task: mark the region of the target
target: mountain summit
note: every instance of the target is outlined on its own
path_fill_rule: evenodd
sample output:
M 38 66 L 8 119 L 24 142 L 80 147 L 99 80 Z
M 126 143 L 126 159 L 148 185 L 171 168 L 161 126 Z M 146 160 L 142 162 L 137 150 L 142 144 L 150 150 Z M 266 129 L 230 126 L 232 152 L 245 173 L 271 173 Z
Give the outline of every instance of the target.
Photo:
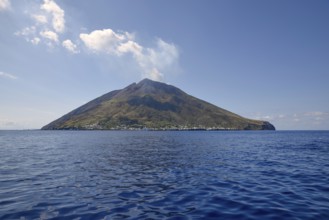
M 98 129 L 102 130 L 113 129 L 139 129 L 162 130 L 266 130 L 275 130 L 274 126 L 268 122 L 248 119 L 189 95 L 176 87 L 147 79 L 144 79 L 138 83 L 134 83 L 123 89 L 110 92 L 93 100 L 45 126 L 41 129 L 47 130 L 60 129 Z

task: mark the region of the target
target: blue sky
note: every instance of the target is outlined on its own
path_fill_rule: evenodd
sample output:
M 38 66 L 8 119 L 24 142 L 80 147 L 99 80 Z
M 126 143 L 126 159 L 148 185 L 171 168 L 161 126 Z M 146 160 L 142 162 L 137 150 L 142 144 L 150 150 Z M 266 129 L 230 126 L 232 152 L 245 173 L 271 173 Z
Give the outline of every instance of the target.
M 329 129 L 329 0 L 306 1 L 302 0 L 238 0 L 200 1 L 174 0 L 162 1 L 140 0 L 136 1 L 84 0 L 0 0 L 0 129 L 30 129 L 39 128 L 44 125 L 83 104 L 107 92 L 125 87 L 146 77 L 175 85 L 190 94 L 245 117 L 270 121 L 279 129 Z

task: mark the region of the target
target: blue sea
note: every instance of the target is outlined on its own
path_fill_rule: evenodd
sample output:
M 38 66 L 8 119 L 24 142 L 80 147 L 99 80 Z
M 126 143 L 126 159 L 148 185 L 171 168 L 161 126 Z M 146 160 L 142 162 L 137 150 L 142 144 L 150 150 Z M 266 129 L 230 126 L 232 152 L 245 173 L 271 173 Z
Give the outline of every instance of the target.
M 0 219 L 263 219 L 329 219 L 329 131 L 323 131 L 104 131 L 0 131 Z

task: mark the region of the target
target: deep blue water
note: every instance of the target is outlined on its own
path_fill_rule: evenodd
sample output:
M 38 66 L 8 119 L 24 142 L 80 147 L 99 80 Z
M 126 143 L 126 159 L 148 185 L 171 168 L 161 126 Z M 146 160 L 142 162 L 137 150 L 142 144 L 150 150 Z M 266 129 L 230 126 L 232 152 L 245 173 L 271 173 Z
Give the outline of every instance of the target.
M 239 132 L 207 131 L 182 132 L 112 131 L 0 131 L 0 219 L 212 219 L 329 219 L 329 132 L 323 131 L 263 131 L 259 132 L 249 131 Z

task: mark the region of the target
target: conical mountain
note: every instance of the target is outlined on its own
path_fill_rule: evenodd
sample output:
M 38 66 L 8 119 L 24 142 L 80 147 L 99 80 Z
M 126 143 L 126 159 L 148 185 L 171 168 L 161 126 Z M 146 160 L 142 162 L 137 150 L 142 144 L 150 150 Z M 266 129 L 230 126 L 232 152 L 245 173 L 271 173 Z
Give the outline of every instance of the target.
M 274 126 L 268 122 L 248 119 L 189 95 L 176 87 L 147 79 L 143 79 L 138 84 L 134 83 L 123 89 L 113 91 L 93 100 L 45 126 L 41 129 L 141 129 L 167 130 L 171 129 L 186 130 L 195 129 L 218 130 L 275 130 Z

